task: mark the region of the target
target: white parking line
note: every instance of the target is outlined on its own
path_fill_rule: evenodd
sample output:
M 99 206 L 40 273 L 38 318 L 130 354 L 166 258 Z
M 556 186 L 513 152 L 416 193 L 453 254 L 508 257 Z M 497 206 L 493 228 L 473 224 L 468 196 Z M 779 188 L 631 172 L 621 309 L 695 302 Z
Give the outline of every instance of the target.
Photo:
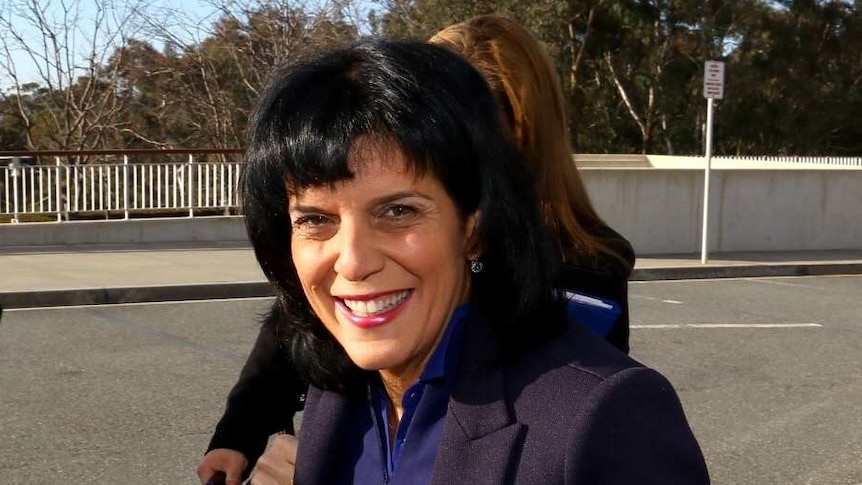
M 710 324 L 665 324 L 643 325 L 631 325 L 631 329 L 673 329 L 696 328 L 733 328 L 735 329 L 742 328 L 816 328 L 823 327 L 823 325 L 816 323 L 759 323 L 737 324 Z
M 843 274 L 841 275 L 806 275 L 784 276 L 745 277 L 713 278 L 693 278 L 669 280 L 642 280 L 630 281 L 627 283 L 631 286 L 639 285 L 662 284 L 689 283 L 694 283 L 698 282 L 707 283 L 733 281 L 741 281 L 761 279 L 800 279 L 841 278 L 854 279 L 862 277 L 860 274 Z
M 168 305 L 191 304 L 203 304 L 217 302 L 248 301 L 265 300 L 271 300 L 275 297 L 239 297 L 237 298 L 222 298 L 166 301 L 138 302 L 120 303 L 111 303 L 84 305 L 52 306 L 20 308 L 4 308 L 4 313 L 35 311 L 54 310 L 83 309 L 90 308 L 109 308 L 133 306 Z
M 667 299 L 662 299 L 654 297 L 639 295 L 630 294 L 628 298 L 635 298 L 647 300 L 652 301 L 659 301 L 664 303 L 675 304 L 682 304 L 683 302 L 675 300 Z
M 746 280 L 754 283 L 763 284 L 768 284 L 772 285 L 793 287 L 810 288 L 826 290 L 822 288 L 815 286 L 811 285 L 807 285 L 795 283 L 790 283 L 782 281 L 776 281 L 771 279 L 765 278 L 747 278 Z

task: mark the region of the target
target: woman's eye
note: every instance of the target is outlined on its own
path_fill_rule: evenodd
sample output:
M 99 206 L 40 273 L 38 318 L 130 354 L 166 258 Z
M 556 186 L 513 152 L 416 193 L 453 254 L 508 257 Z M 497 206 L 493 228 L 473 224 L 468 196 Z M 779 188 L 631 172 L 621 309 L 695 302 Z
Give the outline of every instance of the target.
M 331 218 L 323 215 L 310 214 L 298 217 L 292 223 L 293 231 L 294 235 L 302 238 L 319 240 L 326 239 L 332 236 L 337 229 L 337 226 Z
M 385 208 L 383 212 L 383 216 L 390 218 L 401 219 L 415 215 L 418 212 L 415 208 L 408 205 L 400 204 L 394 204 Z
M 293 222 L 293 227 L 315 227 L 320 226 L 325 224 L 329 221 L 326 217 L 318 215 L 306 215 L 298 218 Z

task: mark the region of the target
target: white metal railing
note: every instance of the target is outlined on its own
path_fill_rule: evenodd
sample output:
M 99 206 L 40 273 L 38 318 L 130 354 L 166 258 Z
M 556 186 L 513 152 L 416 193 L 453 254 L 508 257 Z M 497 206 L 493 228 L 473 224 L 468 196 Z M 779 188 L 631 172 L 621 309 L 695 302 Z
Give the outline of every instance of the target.
M 64 215 L 69 213 L 104 212 L 121 213 L 127 220 L 134 211 L 164 211 L 172 213 L 183 212 L 193 217 L 196 209 L 235 209 L 239 203 L 237 189 L 242 163 L 234 160 L 198 162 L 193 154 L 188 154 L 186 161 L 151 161 L 130 163 L 129 155 L 122 155 L 119 162 L 79 165 L 66 165 L 61 156 L 56 156 L 52 165 L 30 165 L 27 158 L 11 158 L 0 168 L 0 214 L 11 215 L 14 222 L 23 214 L 55 214 L 57 221 L 62 221 Z
M 817 164 L 839 166 L 855 166 L 862 167 L 862 157 L 845 157 L 823 156 L 714 156 L 712 160 L 741 161 L 770 162 L 778 162 L 808 164 Z
M 227 157 L 227 153 L 240 153 L 236 150 L 218 153 L 220 161 L 199 160 L 208 151 L 200 150 L 194 153 L 175 151 L 183 160 L 152 161 L 162 153 L 146 152 L 147 161 L 129 160 L 132 155 L 119 152 L 106 163 L 68 164 L 69 155 L 52 156 L 54 164 L 45 164 L 46 156 L 40 156 L 41 165 L 37 165 L 33 156 L 0 157 L 0 215 L 11 216 L 14 222 L 23 214 L 52 214 L 59 222 L 69 213 L 104 212 L 128 218 L 137 211 L 163 211 L 170 216 L 182 212 L 193 218 L 196 209 L 223 209 L 227 211 L 237 208 L 239 203 L 237 189 L 242 164 L 239 157 Z M 862 167 L 862 157 L 737 156 L 729 157 L 714 157 L 715 160 L 802 163 Z

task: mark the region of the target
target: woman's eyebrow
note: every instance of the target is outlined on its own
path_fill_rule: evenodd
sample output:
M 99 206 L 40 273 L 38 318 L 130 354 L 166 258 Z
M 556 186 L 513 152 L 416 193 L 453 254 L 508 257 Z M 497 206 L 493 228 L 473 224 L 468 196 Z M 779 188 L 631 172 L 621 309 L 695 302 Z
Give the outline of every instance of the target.
M 395 193 L 386 195 L 372 200 L 372 205 L 382 205 L 406 198 L 417 197 L 431 201 L 435 200 L 430 196 L 418 191 L 400 191 Z
M 432 197 L 424 193 L 417 191 L 407 190 L 385 195 L 371 200 L 370 205 L 375 206 L 383 205 L 400 200 L 405 198 L 416 197 L 431 201 L 435 200 Z M 308 213 L 316 213 L 325 214 L 329 212 L 323 208 L 312 205 L 300 204 L 294 204 L 289 207 L 289 212 Z
M 308 205 L 291 205 L 289 208 L 289 212 L 310 213 L 319 213 L 323 214 L 327 213 L 327 211 L 319 207 Z

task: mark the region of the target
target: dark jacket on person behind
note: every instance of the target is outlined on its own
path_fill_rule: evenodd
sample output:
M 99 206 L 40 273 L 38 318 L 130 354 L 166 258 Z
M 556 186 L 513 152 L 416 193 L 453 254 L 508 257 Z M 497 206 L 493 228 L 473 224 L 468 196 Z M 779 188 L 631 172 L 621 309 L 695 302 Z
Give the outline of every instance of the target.
M 244 366 L 237 382 L 227 397 L 226 409 L 215 430 L 208 447 L 207 451 L 219 448 L 226 448 L 242 452 L 249 462 L 246 475 L 264 451 L 270 434 L 282 431 L 294 434 L 293 418 L 296 412 L 302 409 L 307 384 L 300 379 L 278 337 L 279 315 L 275 304 L 264 321 L 249 357 Z
M 618 258 L 603 253 L 592 258 L 575 255 L 567 256 L 562 271 L 557 280 L 557 286 L 562 289 L 573 291 L 600 298 L 612 300 L 620 305 L 621 313 L 607 335 L 606 340 L 623 352 L 630 353 L 630 326 L 628 296 L 628 282 L 636 260 L 635 251 L 627 239 L 607 225 L 602 225 L 591 232 L 620 257 Z
M 581 326 L 571 324 L 566 334 L 525 353 L 511 362 L 504 361 L 496 335 L 485 320 L 478 318 L 469 322 L 459 363 L 458 376 L 450 401 L 434 470 L 433 485 L 567 484 L 638 485 L 662 484 L 689 485 L 710 483 L 702 453 L 689 427 L 676 394 L 669 382 L 662 376 L 627 357 Z M 353 412 L 367 411 L 366 396 L 349 396 L 311 386 L 300 431 L 295 485 L 337 484 L 332 475 L 350 449 L 339 433 Z

